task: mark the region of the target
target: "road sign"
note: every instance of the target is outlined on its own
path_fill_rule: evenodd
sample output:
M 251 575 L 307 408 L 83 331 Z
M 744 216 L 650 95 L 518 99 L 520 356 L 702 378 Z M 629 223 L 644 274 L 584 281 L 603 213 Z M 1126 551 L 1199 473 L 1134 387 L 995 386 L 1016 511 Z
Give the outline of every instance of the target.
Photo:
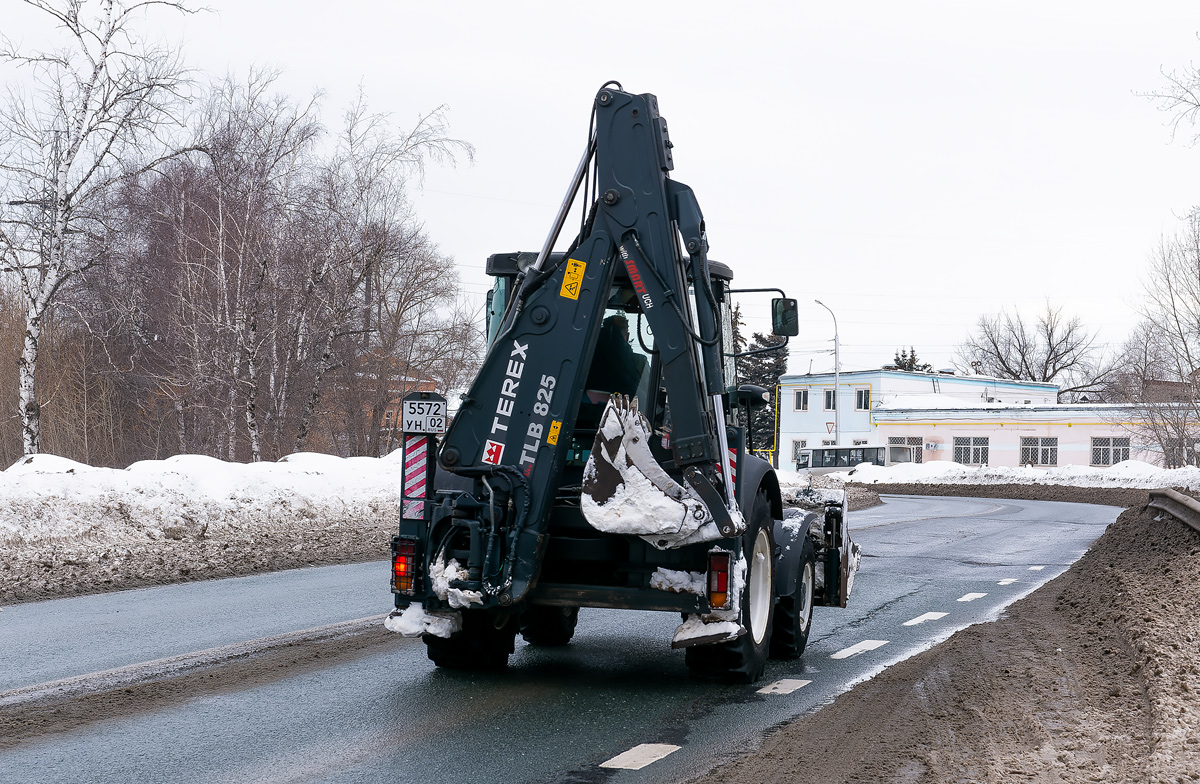
M 406 434 L 444 434 L 447 429 L 447 404 L 444 397 L 430 392 L 415 392 L 403 398 L 401 408 L 401 431 Z

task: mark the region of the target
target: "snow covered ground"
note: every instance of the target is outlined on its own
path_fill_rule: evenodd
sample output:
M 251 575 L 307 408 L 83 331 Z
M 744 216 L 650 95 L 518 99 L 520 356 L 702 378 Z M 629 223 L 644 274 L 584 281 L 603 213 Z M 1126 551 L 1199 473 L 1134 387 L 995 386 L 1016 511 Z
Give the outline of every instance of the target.
M 210 537 L 233 531 L 287 528 L 300 524 L 322 529 L 398 518 L 400 471 L 399 451 L 384 459 L 340 457 L 302 452 L 275 462 L 239 464 L 196 455 L 181 455 L 158 461 L 141 461 L 124 470 L 92 467 L 48 454 L 26 456 L 0 474 L 0 548 L 48 542 L 119 542 Z
M 306 527 L 324 529 L 394 521 L 398 512 L 401 467 L 398 451 L 385 458 L 344 458 L 314 453 L 296 453 L 276 462 L 239 464 L 196 455 L 179 455 L 164 460 L 138 462 L 123 470 L 92 467 L 48 454 L 25 457 L 0 474 L 0 548 L 52 542 L 126 542 L 219 537 L 222 533 Z M 945 461 L 883 468 L 864 464 L 851 471 L 815 478 L 815 487 L 836 487 L 845 482 L 868 484 L 1026 484 L 1134 488 L 1182 487 L 1200 490 L 1200 468 L 1165 469 L 1136 461 L 1128 461 L 1106 468 L 1071 466 L 1052 468 L 968 467 Z M 786 496 L 810 485 L 808 476 L 790 471 L 778 472 Z
M 1200 491 L 1200 469 L 1193 467 L 1166 470 L 1145 462 L 1129 460 L 1107 467 L 1065 466 L 1050 468 L 1016 467 L 972 467 L 946 461 L 938 461 L 919 464 L 914 463 L 885 467 L 863 464 L 850 471 L 833 473 L 816 478 L 818 486 L 821 479 L 866 484 L 934 484 L 991 485 L 998 484 L 1049 485 L 1146 489 L 1171 488 L 1187 488 Z M 781 485 L 791 488 L 808 486 L 809 475 L 780 469 L 779 474 Z

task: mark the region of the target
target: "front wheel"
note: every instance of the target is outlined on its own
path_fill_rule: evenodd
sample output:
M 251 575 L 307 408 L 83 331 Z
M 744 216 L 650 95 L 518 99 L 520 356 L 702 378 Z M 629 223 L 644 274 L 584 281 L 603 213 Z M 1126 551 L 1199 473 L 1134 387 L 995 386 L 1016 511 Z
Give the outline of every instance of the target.
M 776 608 L 771 643 L 771 657 L 778 659 L 795 659 L 802 655 L 810 633 L 813 610 L 813 597 L 815 581 L 815 552 L 810 538 L 806 535 L 801 546 L 800 566 L 795 589 L 791 595 L 779 597 Z
M 741 595 L 740 620 L 747 632 L 735 640 L 711 645 L 702 645 L 686 648 L 685 661 L 693 677 L 739 683 L 752 683 L 762 675 L 769 652 L 775 608 L 773 523 L 765 494 L 760 492 L 756 497 L 747 529 L 742 538 L 742 550 L 747 566 L 744 585 Z

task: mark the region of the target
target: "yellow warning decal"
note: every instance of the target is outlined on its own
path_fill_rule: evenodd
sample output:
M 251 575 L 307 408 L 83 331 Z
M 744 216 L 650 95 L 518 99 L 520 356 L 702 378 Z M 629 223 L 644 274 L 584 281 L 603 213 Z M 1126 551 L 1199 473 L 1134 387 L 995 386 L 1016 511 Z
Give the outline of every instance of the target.
M 578 300 L 581 289 L 586 263 L 578 260 L 568 259 L 560 292 L 560 296 L 569 298 L 574 300 Z
M 557 444 L 562 422 L 558 420 L 552 420 L 546 440 L 547 444 L 553 446 Z

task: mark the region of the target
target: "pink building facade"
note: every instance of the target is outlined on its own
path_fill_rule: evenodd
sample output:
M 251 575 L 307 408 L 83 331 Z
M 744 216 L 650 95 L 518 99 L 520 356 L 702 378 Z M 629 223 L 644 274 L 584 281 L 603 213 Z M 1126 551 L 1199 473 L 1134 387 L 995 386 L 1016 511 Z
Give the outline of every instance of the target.
M 945 373 L 923 373 L 881 369 L 841 373 L 835 390 L 833 373 L 782 377 L 780 385 L 779 425 L 781 466 L 796 459 L 801 450 L 831 445 L 848 446 L 902 444 L 914 447 L 916 458 L 922 462 L 946 460 L 969 465 L 1016 466 L 1109 465 L 1131 458 L 1161 465 L 1161 454 L 1144 448 L 1131 433 L 1133 410 L 1124 406 L 1084 404 L 1057 404 L 1057 385 Z

